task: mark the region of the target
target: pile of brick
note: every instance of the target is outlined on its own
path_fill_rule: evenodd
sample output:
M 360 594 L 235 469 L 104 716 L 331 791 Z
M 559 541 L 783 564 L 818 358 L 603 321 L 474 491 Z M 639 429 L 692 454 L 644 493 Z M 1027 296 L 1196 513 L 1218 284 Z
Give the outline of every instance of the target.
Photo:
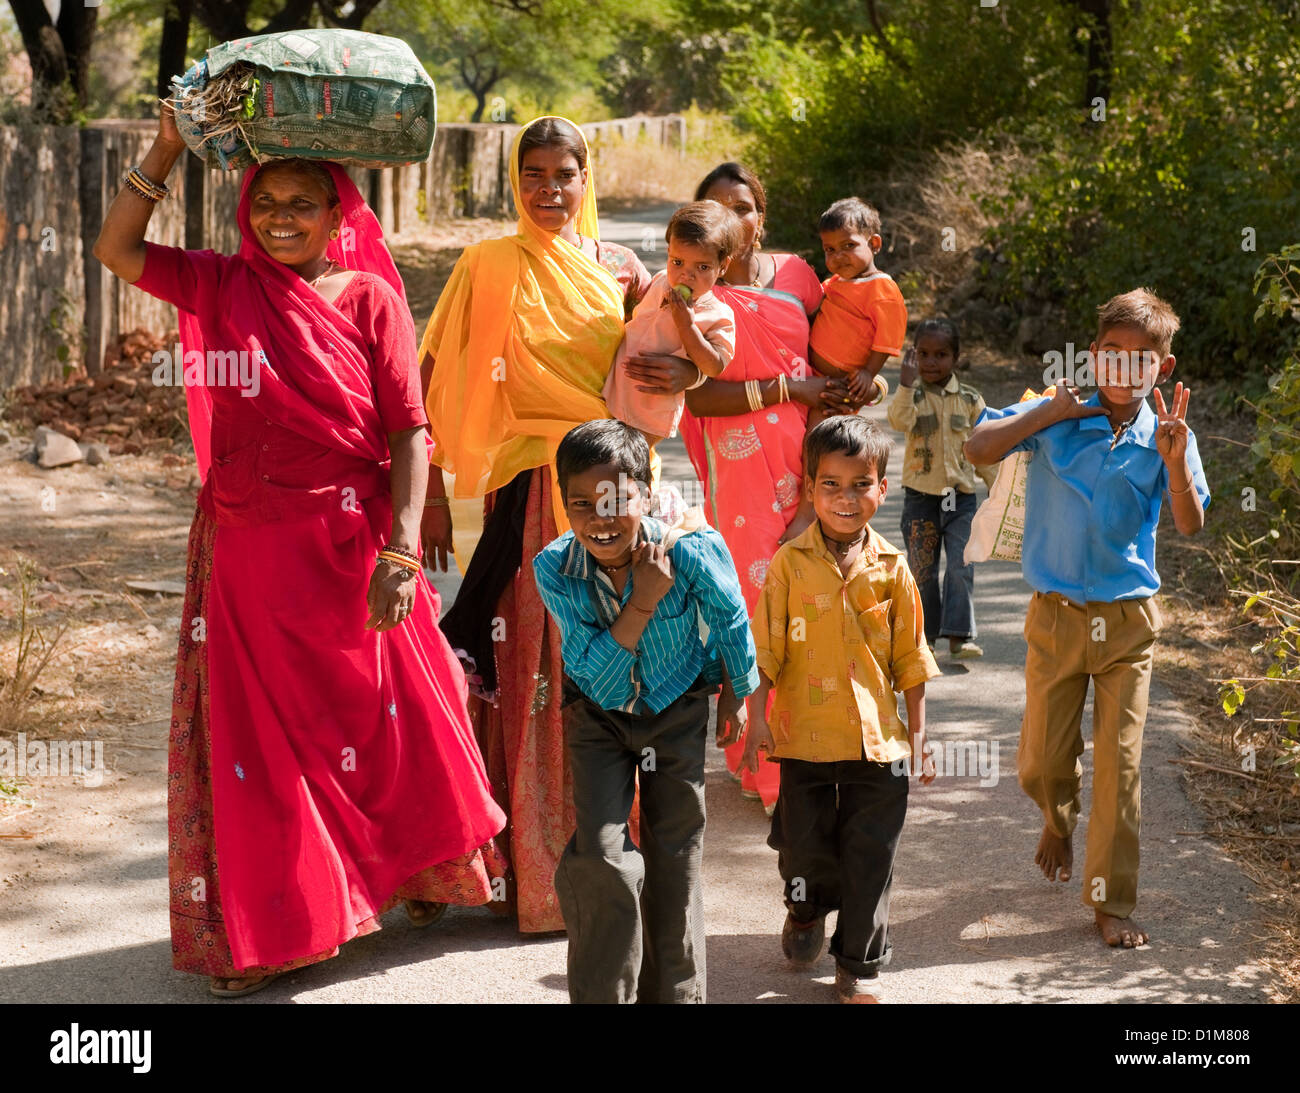
M 164 338 L 139 328 L 121 336 L 106 354 L 103 371 L 93 377 L 77 371 L 64 380 L 13 390 L 8 414 L 14 421 L 46 426 L 83 444 L 104 443 L 112 454 L 132 454 L 167 449 L 189 436 L 184 387 L 154 384 L 154 353 L 159 350 L 174 351 L 178 336 L 172 331 Z

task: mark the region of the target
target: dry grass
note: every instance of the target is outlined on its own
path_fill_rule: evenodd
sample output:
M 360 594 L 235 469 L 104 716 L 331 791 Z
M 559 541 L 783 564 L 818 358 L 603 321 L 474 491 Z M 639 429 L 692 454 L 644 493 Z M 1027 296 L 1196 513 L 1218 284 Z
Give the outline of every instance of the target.
M 463 249 L 474 243 L 515 233 L 515 221 L 484 218 L 461 218 L 448 220 L 433 226 L 417 240 L 390 240 L 390 248 L 406 289 L 409 307 L 415 318 L 417 334 L 421 336 L 435 304 Z
M 1225 538 L 1261 531 L 1268 524 L 1266 514 L 1244 515 L 1234 496 L 1234 484 L 1251 471 L 1247 445 L 1255 433 L 1253 415 L 1233 412 L 1237 392 L 1225 384 L 1198 384 L 1191 411 L 1200 449 L 1216 498 L 1208 509 L 1206 529 L 1194 539 L 1179 537 L 1166 516 L 1160 535 L 1161 607 L 1166 625 L 1156 649 L 1156 668 L 1160 677 L 1194 716 L 1198 727 L 1181 763 L 1185 792 L 1205 813 L 1205 833 L 1217 840 L 1256 886 L 1251 898 L 1259 907 L 1265 932 L 1256 939 L 1260 960 L 1274 972 L 1273 999 L 1280 1002 L 1300 1002 L 1300 781 L 1292 771 L 1294 762 L 1275 723 L 1282 703 L 1276 693 L 1254 690 L 1235 717 L 1225 717 L 1218 693 L 1221 680 L 1261 676 L 1264 662 L 1252 648 L 1276 631 L 1278 623 L 1259 610 L 1244 613 Z
M 0 668 L 0 731 L 1 735 L 25 728 L 30 718 L 32 701 L 38 681 L 48 666 L 67 627 L 65 622 L 48 638 L 37 625 L 33 605 L 34 592 L 39 579 L 33 562 L 20 554 L 8 570 L 0 569 L 0 577 L 12 577 L 17 590 L 18 609 L 17 618 L 17 633 L 13 643 L 12 671 Z
M 665 147 L 647 138 L 599 141 L 591 145 L 596 174 L 598 199 L 603 209 L 613 210 L 630 205 L 658 202 L 684 203 L 690 201 L 701 178 L 720 162 L 745 158 L 745 141 L 727 119 L 693 112 L 687 115 L 687 143 L 685 149 Z
M 98 468 L 82 464 L 45 472 L 22 460 L 0 464 L 0 498 L 14 518 L 0 533 L 0 568 L 14 572 L 21 557 L 35 562 L 27 623 L 46 633 L 65 631 L 35 687 L 30 689 L 22 726 L 30 738 L 92 736 L 110 743 L 139 738 L 146 745 L 165 743 L 152 735 L 170 717 L 172 681 L 181 598 L 132 592 L 125 581 L 183 579 L 185 546 L 195 498 L 192 456 L 171 453 L 118 457 Z M 0 662 L 7 672 L 14 662 L 22 635 L 21 616 L 22 588 L 10 579 L 0 581 Z M 48 485 L 56 491 L 56 511 L 41 509 L 41 491 Z
M 875 184 L 869 197 L 881 211 L 887 248 L 881 262 L 897 277 L 907 278 L 906 289 L 911 310 L 930 309 L 938 299 L 948 297 L 956 286 L 976 273 L 975 249 L 996 220 L 982 209 L 981 200 L 1006 195 L 1006 180 L 1024 168 L 1025 156 L 1012 144 L 996 148 L 970 142 L 957 144 L 917 157 Z

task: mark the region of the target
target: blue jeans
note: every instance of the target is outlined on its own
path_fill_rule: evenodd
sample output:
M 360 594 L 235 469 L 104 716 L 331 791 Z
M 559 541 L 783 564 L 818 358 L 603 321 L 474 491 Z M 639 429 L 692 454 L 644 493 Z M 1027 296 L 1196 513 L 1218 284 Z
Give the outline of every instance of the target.
M 942 636 L 965 641 L 976 637 L 973 603 L 973 566 L 962 563 L 977 503 L 975 495 L 954 491 L 945 495 L 930 495 L 905 487 L 901 528 L 909 565 L 918 586 L 922 603 L 926 639 L 933 646 Z M 939 569 L 941 550 L 946 559 L 941 592 Z

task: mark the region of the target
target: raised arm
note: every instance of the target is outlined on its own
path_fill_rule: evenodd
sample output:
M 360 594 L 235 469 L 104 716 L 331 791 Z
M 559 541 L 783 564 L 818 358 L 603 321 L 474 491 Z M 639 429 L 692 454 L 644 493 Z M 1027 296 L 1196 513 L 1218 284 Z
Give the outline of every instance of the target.
M 1168 492 L 1172 516 L 1177 530 L 1186 537 L 1197 533 L 1204 527 L 1204 508 L 1197 489 L 1197 478 L 1202 478 L 1199 457 L 1190 443 L 1191 435 L 1185 420 L 1191 390 L 1178 383 L 1175 388 L 1172 404 L 1167 407 L 1162 392 L 1157 388 L 1154 392 L 1158 424 L 1155 436 L 1157 448 L 1168 470 L 1169 478 Z
M 892 428 L 904 433 L 909 433 L 914 426 L 917 418 L 915 398 L 915 387 L 918 377 L 915 348 L 908 349 L 901 362 L 899 384 L 888 408 L 888 420 Z
M 1026 412 L 1010 414 L 999 419 L 986 421 L 976 427 L 964 446 L 966 457 L 973 464 L 993 464 L 999 462 L 1015 447 L 1030 436 L 1049 426 L 1068 419 L 1101 416 L 1107 413 L 1104 407 L 1085 405 L 1063 384 L 1057 386 L 1054 397 L 1044 401 Z
M 93 248 L 93 254 L 101 263 L 122 280 L 133 283 L 143 275 L 146 255 L 145 233 L 156 203 L 139 195 L 128 186 L 123 186 L 111 204 Z M 176 161 L 186 150 L 178 132 L 170 104 L 164 104 L 161 109 L 158 134 L 138 170 L 150 181 L 164 183 Z

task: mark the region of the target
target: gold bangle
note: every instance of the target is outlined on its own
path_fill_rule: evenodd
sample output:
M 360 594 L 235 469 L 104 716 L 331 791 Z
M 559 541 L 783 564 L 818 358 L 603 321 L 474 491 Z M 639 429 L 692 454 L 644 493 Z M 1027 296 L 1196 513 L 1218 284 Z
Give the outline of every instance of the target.
M 747 401 L 752 412 L 760 412 L 764 407 L 763 397 L 760 385 L 757 379 L 747 380 L 745 385 Z
M 1176 490 L 1167 487 L 1167 492 L 1172 496 L 1177 496 L 1185 494 L 1192 490 L 1195 482 L 1189 481 L 1188 485 L 1182 489 Z
M 648 617 L 652 617 L 655 613 L 655 609 L 649 610 L 640 607 L 633 603 L 629 600 L 626 606 L 637 612 L 645 615 Z
M 440 497 L 436 497 L 426 498 L 424 504 L 424 508 L 433 507 L 449 507 L 449 499 L 444 496 Z
M 780 402 L 783 403 L 789 401 L 789 396 L 787 384 L 787 379 L 785 373 L 778 373 L 778 383 Z
M 124 188 L 139 197 L 156 205 L 161 200 L 160 196 L 142 187 L 129 176 L 124 181 Z
M 170 191 L 165 184 L 156 182 L 143 175 L 138 167 L 132 167 L 123 177 L 122 182 L 138 195 L 155 203 L 169 195 Z
M 878 375 L 873 378 L 873 387 L 874 397 L 868 400 L 864 405 L 868 407 L 872 407 L 878 405 L 888 397 L 889 392 L 887 380 Z
M 162 196 L 167 196 L 170 192 L 165 183 L 156 181 L 145 176 L 138 166 L 132 169 L 130 173 L 135 179 L 150 189 Z
M 422 572 L 422 566 L 420 563 L 382 549 L 377 556 L 377 561 L 384 561 L 415 573 Z

